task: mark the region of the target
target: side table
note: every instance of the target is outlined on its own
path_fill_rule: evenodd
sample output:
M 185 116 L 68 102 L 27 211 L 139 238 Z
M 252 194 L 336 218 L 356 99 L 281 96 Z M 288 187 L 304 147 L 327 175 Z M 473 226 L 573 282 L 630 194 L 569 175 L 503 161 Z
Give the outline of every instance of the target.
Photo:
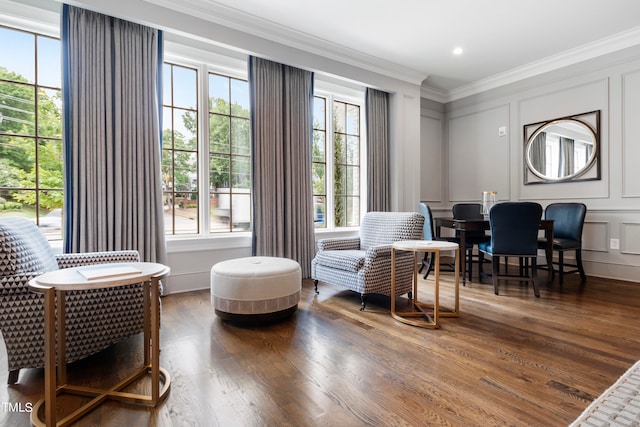
M 439 317 L 459 317 L 459 264 L 460 252 L 458 243 L 440 241 L 408 240 L 393 243 L 392 248 L 391 308 L 391 314 L 394 319 L 407 324 L 427 328 L 439 328 Z M 408 251 L 414 253 L 413 286 L 413 294 L 412 305 L 416 311 L 402 312 L 396 311 L 395 291 L 396 281 L 395 269 L 396 251 Z M 440 251 L 453 251 L 455 255 L 455 306 L 453 310 L 441 308 L 439 302 L 440 258 Z M 435 253 L 434 280 L 434 303 L 429 305 L 418 301 L 418 254 Z
M 31 413 L 31 423 L 35 426 L 66 426 L 72 423 L 108 399 L 122 402 L 154 406 L 167 395 L 171 382 L 168 372 L 159 366 L 159 332 L 160 320 L 158 299 L 159 295 L 159 280 L 169 275 L 170 268 L 161 264 L 141 262 L 92 265 L 58 270 L 38 276 L 29 282 L 29 289 L 44 294 L 45 353 L 44 398 L 35 404 Z M 107 390 L 67 384 L 66 360 L 65 313 L 65 292 L 72 290 L 85 290 L 123 286 L 143 282 L 144 298 L 144 365 L 130 376 Z M 92 397 L 92 399 L 61 420 L 57 421 L 57 395 L 63 393 Z M 151 374 L 151 395 L 129 393 L 122 390 L 144 376 Z M 44 404 L 44 422 L 40 416 L 41 408 Z M 56 368 L 56 347 L 59 361 Z M 58 345 L 56 345 L 56 328 L 58 332 Z M 162 390 L 160 386 L 162 376 Z

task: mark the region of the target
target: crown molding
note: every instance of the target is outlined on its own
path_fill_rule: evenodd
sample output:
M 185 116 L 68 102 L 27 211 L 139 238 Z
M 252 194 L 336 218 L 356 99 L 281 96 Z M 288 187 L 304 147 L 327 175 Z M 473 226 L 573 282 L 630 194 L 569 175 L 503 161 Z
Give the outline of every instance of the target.
M 582 46 L 559 53 L 525 65 L 460 87 L 447 92 L 446 103 L 486 91 L 545 73 L 592 59 L 640 44 L 640 27 L 636 27 L 627 31 L 616 34 Z
M 182 0 L 178 3 L 172 0 L 142 0 L 145 2 L 182 13 L 193 16 L 239 31 L 284 45 L 350 65 L 361 68 L 419 86 L 426 77 L 425 73 L 381 59 L 329 41 L 300 32 L 265 19 L 210 0 Z
M 21 1 L 9 0 L 0 2 L 0 24 L 30 31 L 54 37 L 60 37 L 60 17 L 59 10 L 54 10 L 60 7 L 54 3 L 55 9 L 50 4 L 48 8 L 41 8 L 38 2 L 27 0 Z

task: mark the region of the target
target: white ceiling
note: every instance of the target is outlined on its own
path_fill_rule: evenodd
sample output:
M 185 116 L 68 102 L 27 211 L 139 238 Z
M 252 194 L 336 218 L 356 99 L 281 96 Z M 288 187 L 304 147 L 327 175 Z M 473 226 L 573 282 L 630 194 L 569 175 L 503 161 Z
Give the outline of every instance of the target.
M 510 75 L 514 78 L 525 70 L 530 75 L 608 52 L 640 43 L 640 0 L 344 0 L 323 0 L 314 2 L 302 0 L 145 0 L 209 19 L 225 25 L 286 44 L 316 52 L 321 51 L 334 57 L 376 70 L 393 70 L 414 80 L 423 81 L 423 86 L 450 100 L 451 94 L 482 82 Z M 452 49 L 459 46 L 465 50 L 461 56 L 452 55 Z

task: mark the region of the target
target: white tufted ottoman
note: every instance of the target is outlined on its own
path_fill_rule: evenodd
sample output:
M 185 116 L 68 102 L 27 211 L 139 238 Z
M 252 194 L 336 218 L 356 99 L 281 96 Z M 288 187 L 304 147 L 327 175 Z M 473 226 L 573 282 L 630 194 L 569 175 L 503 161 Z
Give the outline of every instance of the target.
M 299 264 L 291 259 L 274 257 L 262 257 L 258 256 L 234 259 L 217 263 L 211 268 L 211 302 L 214 306 L 216 314 L 223 319 L 238 322 L 259 323 L 282 319 L 289 316 L 297 310 L 301 289 L 301 270 Z

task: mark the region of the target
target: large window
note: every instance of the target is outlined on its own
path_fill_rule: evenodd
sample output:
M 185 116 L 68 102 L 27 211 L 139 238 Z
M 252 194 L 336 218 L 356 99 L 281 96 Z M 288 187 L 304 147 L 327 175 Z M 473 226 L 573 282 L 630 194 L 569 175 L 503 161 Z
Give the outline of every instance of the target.
M 331 96 L 323 97 L 317 95 L 314 99 L 313 147 L 312 152 L 312 176 L 314 203 L 314 219 L 316 228 L 358 227 L 360 223 L 361 136 L 360 121 L 361 109 L 360 105 L 335 99 Z
M 0 62 L 0 216 L 20 216 L 29 218 L 39 225 L 49 239 L 62 239 L 63 180 L 61 83 L 60 40 L 38 34 L 0 26 L 0 45 L 2 49 Z
M 199 233 L 198 142 L 198 73 L 196 69 L 165 63 L 163 69 L 163 122 L 162 145 L 163 201 L 165 216 L 165 230 L 167 234 L 195 234 Z
M 210 226 L 211 232 L 245 230 L 250 229 L 251 219 L 251 208 L 250 183 L 251 179 L 249 105 L 248 85 L 247 81 L 237 79 L 217 74 L 209 73 L 209 168 Z

